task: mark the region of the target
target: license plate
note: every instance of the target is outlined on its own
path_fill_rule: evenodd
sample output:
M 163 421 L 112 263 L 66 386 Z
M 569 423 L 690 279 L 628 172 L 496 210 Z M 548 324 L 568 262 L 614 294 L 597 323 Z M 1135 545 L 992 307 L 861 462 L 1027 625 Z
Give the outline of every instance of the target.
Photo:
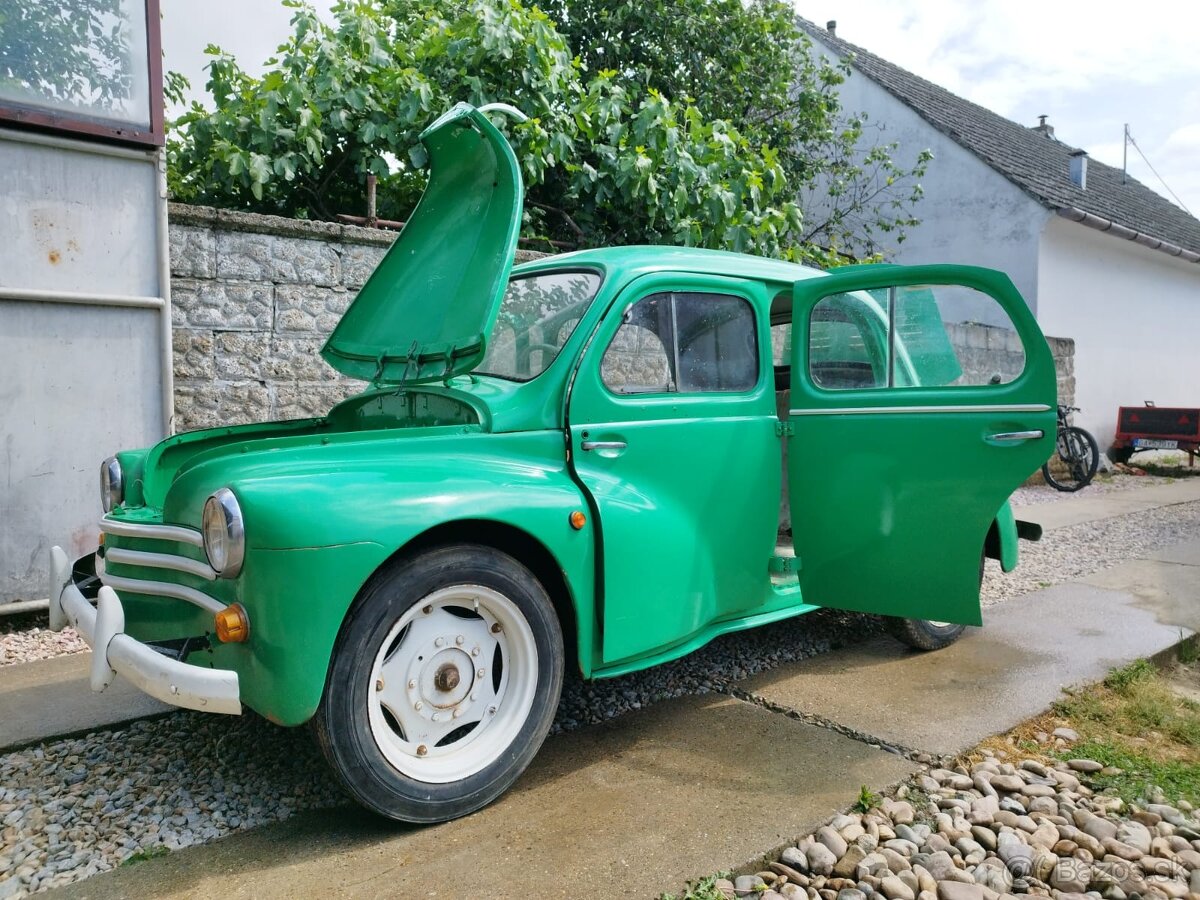
M 1132 443 L 1135 448 L 1140 449 L 1178 449 L 1178 440 L 1172 440 L 1151 439 L 1143 438 L 1135 438 Z

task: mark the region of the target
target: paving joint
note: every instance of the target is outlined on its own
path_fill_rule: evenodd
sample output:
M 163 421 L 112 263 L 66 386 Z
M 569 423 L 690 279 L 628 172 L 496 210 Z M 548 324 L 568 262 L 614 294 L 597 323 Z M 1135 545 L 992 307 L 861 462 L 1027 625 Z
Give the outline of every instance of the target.
M 813 713 L 806 712 L 767 699 L 761 696 L 726 684 L 723 691 L 736 699 L 753 704 L 769 712 L 782 715 L 805 724 L 835 732 L 853 740 L 898 756 L 914 762 L 926 762 L 938 758 L 937 754 L 930 753 L 885 740 L 842 724 L 833 719 Z

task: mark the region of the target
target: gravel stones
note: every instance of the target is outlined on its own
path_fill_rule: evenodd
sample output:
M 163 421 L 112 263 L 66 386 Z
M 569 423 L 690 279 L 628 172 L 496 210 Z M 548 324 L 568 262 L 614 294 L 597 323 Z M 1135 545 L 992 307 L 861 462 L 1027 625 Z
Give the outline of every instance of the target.
M 46 614 L 25 614 L 12 616 L 0 616 L 0 666 L 10 665 L 83 652 L 89 649 L 87 645 L 74 629 L 69 627 L 58 633 L 48 629 L 48 618 Z
M 873 809 L 856 816 L 839 816 L 800 842 L 800 850 L 785 851 L 785 859 L 801 853 L 811 870 L 789 895 L 798 900 L 1011 900 L 1024 895 L 1063 900 L 1200 900 L 1200 840 L 1188 837 L 1200 830 L 1190 811 L 1157 803 L 1128 808 L 1117 798 L 1092 793 L 1067 764 L 1027 761 L 1018 766 L 996 758 L 971 765 L 919 773 L 911 782 L 924 796 L 903 785 L 896 792 L 902 799 L 882 798 Z M 831 859 L 846 834 L 862 830 L 859 840 L 847 842 L 844 854 Z M 999 798 L 974 787 L 981 782 L 1000 791 Z M 882 842 L 871 850 L 868 843 L 876 833 Z M 786 897 L 785 885 L 773 888 Z M 1030 798 L 1029 787 L 1039 788 Z
M 1093 773 L 1103 770 L 1103 765 L 1097 761 L 1086 759 L 1073 759 L 1067 761 L 1067 765 L 1073 770 L 1085 773 Z
M 823 845 L 832 852 L 835 858 L 843 857 L 846 853 L 848 848 L 847 842 L 831 826 L 823 826 L 817 830 L 814 836 L 817 842 Z
M 231 717 L 182 712 L 158 719 L 138 722 L 124 729 L 51 742 L 0 756 L 0 880 L 4 889 L 17 894 L 61 886 L 112 868 L 134 855 L 188 847 L 237 831 L 284 819 L 300 809 L 331 807 L 348 803 L 309 738 L 301 731 L 276 727 L 256 716 Z
M 838 862 L 837 856 L 827 847 L 821 843 L 814 843 L 806 849 L 808 868 L 812 874 L 828 876 L 832 873 L 834 865 Z

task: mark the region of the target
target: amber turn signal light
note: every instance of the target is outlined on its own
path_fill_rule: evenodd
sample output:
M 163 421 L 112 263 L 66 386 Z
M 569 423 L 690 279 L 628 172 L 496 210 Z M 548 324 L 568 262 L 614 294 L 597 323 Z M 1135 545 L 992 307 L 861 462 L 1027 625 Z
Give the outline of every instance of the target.
M 215 615 L 215 626 L 218 639 L 222 642 L 226 643 L 246 641 L 248 637 L 249 623 L 245 609 L 241 604 L 235 603 L 224 608 Z
M 569 517 L 569 522 L 572 528 L 576 530 L 580 530 L 585 526 L 587 519 L 583 512 L 576 510 L 571 513 Z

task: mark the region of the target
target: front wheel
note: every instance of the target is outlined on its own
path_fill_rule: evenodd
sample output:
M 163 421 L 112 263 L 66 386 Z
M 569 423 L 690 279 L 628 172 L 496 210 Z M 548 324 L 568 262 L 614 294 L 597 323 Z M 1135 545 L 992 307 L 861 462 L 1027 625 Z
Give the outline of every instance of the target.
M 490 547 L 450 544 L 387 567 L 370 583 L 352 609 L 337 640 L 324 695 L 313 722 L 318 744 L 350 794 L 361 804 L 389 818 L 412 823 L 434 823 L 460 817 L 481 808 L 503 793 L 530 764 L 553 722 L 563 679 L 563 639 L 555 610 L 543 587 L 519 561 Z
M 1095 440 L 1091 434 L 1083 429 L 1072 426 L 1060 430 L 1057 437 L 1055 455 L 1042 466 L 1043 478 L 1055 489 L 1065 492 L 1075 492 L 1088 485 L 1095 476 L 1099 462 L 1099 451 Z

